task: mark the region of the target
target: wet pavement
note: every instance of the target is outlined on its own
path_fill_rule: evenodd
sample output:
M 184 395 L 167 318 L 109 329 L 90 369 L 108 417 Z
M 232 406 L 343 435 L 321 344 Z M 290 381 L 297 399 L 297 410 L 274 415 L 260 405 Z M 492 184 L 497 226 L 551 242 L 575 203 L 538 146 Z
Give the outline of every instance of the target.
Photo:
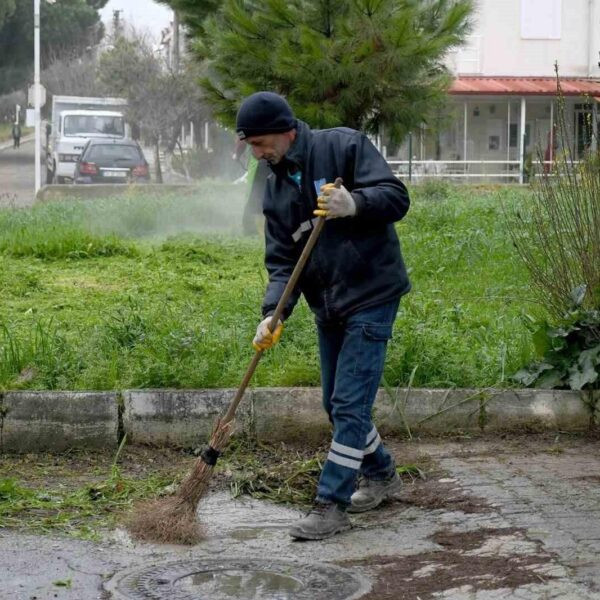
M 351 516 L 355 527 L 349 532 L 321 542 L 297 542 L 288 537 L 287 527 L 302 514 L 297 510 L 250 499 L 232 500 L 227 492 L 212 493 L 200 506 L 199 517 L 205 528 L 206 539 L 193 548 L 133 543 L 123 531 L 111 532 L 103 542 L 95 543 L 48 536 L 32 536 L 0 529 L 0 568 L 4 575 L 0 598 L 14 600 L 138 598 L 201 600 L 228 600 L 236 598 L 263 600 L 328 600 L 475 599 L 600 599 L 600 443 L 594 440 L 574 439 L 540 442 L 525 437 L 508 440 L 435 441 L 390 444 L 400 463 L 408 453 L 431 457 L 430 477 L 407 483 L 398 498 L 373 512 Z
M 19 149 L 13 149 L 12 142 L 0 144 L 0 208 L 7 207 L 22 207 L 31 206 L 34 202 L 35 175 L 34 170 L 34 146 L 33 135 L 22 139 Z M 44 165 L 42 165 L 42 183 L 44 183 L 46 174 Z M 42 163 L 45 158 L 42 152 Z

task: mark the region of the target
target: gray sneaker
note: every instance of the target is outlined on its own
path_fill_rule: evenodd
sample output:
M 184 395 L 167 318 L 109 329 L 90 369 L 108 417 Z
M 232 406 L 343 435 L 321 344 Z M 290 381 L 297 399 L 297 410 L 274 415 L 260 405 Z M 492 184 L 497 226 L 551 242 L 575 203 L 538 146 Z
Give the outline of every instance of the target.
M 378 506 L 384 500 L 399 492 L 402 485 L 399 475 L 395 472 L 393 476 L 386 480 L 373 480 L 363 477 L 359 482 L 358 488 L 353 494 L 351 498 L 351 504 L 346 511 L 353 513 L 358 513 L 370 510 Z
M 349 530 L 352 526 L 348 516 L 345 511 L 340 509 L 335 503 L 321 503 L 317 502 L 306 516 L 293 525 L 290 530 L 290 535 L 296 539 L 313 540 L 325 539 L 343 531 Z

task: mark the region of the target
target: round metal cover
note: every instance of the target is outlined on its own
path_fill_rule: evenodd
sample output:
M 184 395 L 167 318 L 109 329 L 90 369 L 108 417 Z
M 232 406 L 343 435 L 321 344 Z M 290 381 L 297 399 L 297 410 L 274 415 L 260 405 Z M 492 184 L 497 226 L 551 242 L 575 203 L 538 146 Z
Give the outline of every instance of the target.
M 111 592 L 114 598 L 121 600 L 317 600 L 356 600 L 369 591 L 370 585 L 365 579 L 349 570 L 326 564 L 313 565 L 281 560 L 233 559 L 198 559 L 182 561 L 125 571 L 114 576 L 106 586 L 107 591 Z

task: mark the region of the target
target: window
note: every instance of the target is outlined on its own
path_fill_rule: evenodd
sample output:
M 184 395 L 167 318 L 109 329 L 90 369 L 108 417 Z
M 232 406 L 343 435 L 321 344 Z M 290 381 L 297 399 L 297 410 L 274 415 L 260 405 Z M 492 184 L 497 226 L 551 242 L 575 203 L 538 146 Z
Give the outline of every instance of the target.
M 520 141 L 518 136 L 519 130 L 519 125 L 515 123 L 511 123 L 510 126 L 509 139 L 509 143 L 511 148 L 515 148 L 520 146 Z M 528 148 L 530 139 L 530 125 L 531 124 L 527 123 L 525 129 L 525 138 L 524 142 L 525 148 Z
M 561 24 L 562 0 L 521 0 L 521 37 L 524 39 L 561 39 Z
M 140 155 L 138 150 L 136 147 L 127 145 L 94 145 L 90 150 L 85 160 L 96 161 L 100 161 L 104 159 L 111 160 L 125 160 L 136 161 L 140 160 Z
M 516 148 L 518 143 L 518 125 L 515 123 L 511 123 L 510 126 L 510 140 L 509 144 L 511 148 Z
M 86 134 L 106 134 L 120 137 L 124 137 L 124 120 L 122 116 L 117 117 L 105 115 L 91 115 L 67 115 L 64 120 L 64 136 L 78 136 L 76 135 L 86 136 Z

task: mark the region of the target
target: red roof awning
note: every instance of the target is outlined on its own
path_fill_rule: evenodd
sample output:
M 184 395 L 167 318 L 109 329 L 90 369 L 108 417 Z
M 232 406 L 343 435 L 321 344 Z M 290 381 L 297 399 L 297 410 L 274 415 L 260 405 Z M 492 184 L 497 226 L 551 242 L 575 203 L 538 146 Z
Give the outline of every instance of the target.
M 491 77 L 461 76 L 454 80 L 449 93 L 455 95 L 485 95 L 552 96 L 557 95 L 557 83 L 555 77 Z M 561 78 L 560 79 L 563 96 L 589 96 L 593 97 L 600 96 L 600 81 L 580 78 Z

